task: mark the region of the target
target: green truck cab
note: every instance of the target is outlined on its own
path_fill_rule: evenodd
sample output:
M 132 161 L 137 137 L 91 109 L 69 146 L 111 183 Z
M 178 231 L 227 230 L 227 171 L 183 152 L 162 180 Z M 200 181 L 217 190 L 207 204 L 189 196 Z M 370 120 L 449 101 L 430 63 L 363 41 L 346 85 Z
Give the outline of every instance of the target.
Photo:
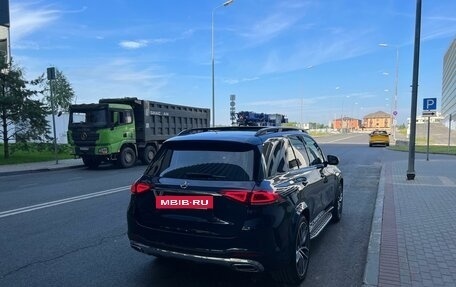
M 121 98 L 117 99 L 102 99 L 96 104 L 86 104 L 70 105 L 70 114 L 68 130 L 68 141 L 74 148 L 74 155 L 81 158 L 86 166 L 90 168 L 96 168 L 103 162 L 114 162 L 120 167 L 127 168 L 133 166 L 138 158 L 145 164 L 149 163 L 162 143 L 167 139 L 177 134 L 181 131 L 192 128 L 202 128 L 209 127 L 210 119 L 210 109 L 193 107 L 143 100 L 135 98 Z

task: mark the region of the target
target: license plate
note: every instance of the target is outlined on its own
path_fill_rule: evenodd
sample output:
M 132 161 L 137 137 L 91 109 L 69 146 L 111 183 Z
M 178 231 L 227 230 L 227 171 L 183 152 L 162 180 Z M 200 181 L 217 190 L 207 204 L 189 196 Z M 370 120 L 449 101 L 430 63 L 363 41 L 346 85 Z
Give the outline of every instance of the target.
M 80 147 L 80 150 L 83 151 L 88 151 L 89 149 L 89 147 Z
M 213 196 L 156 196 L 156 209 L 213 209 Z

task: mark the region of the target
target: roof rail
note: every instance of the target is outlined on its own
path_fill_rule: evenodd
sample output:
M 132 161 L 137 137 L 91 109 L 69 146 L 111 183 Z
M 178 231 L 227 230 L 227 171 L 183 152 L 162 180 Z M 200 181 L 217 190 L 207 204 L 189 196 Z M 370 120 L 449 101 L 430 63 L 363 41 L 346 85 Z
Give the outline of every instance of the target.
M 179 136 L 193 134 L 211 131 L 217 132 L 218 131 L 258 131 L 264 129 L 264 127 L 260 126 L 225 126 L 221 127 L 213 127 L 199 128 L 195 128 L 184 130 L 177 134 L 177 136 Z
M 225 126 L 221 127 L 213 127 L 199 128 L 195 128 L 184 130 L 177 134 L 177 136 L 180 136 L 205 132 L 212 131 L 216 132 L 219 131 L 256 131 L 255 136 L 259 136 L 264 135 L 268 133 L 280 132 L 291 131 L 298 131 L 306 133 L 308 132 L 306 130 L 293 127 L 275 127 L 253 126 Z
M 255 136 L 259 136 L 264 135 L 268 133 L 280 132 L 289 131 L 298 131 L 306 133 L 308 132 L 306 130 L 292 127 L 266 127 L 261 129 L 256 132 Z

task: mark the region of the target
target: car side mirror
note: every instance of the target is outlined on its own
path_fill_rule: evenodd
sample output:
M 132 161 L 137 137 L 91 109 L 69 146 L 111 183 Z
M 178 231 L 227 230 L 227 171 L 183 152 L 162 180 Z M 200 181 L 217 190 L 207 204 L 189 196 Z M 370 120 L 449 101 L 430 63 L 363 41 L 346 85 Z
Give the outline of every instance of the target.
M 327 158 L 327 164 L 332 165 L 337 165 L 339 164 L 339 160 L 337 156 L 332 155 L 328 155 Z

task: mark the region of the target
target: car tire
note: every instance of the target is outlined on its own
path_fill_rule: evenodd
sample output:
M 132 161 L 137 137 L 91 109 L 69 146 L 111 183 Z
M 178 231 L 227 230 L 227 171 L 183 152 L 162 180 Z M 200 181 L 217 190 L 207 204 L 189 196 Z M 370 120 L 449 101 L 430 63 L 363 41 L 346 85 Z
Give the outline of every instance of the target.
M 155 146 L 149 145 L 147 146 L 146 146 L 142 152 L 141 157 L 141 159 L 142 163 L 147 165 L 151 162 L 153 157 L 155 156 L 156 152 Z
M 130 147 L 126 146 L 128 147 L 125 147 L 121 150 L 120 155 L 117 162 L 119 166 L 123 168 L 127 168 L 131 167 L 135 164 L 136 160 L 136 154 L 134 150 Z
M 307 272 L 309 264 L 310 254 L 310 232 L 309 225 L 307 219 L 303 216 L 301 216 L 298 222 L 296 230 L 294 236 L 294 247 L 293 254 L 290 254 L 290 263 L 281 269 L 276 271 L 277 272 L 272 273 L 272 277 L 277 281 L 282 282 L 287 284 L 296 285 L 301 283 L 305 279 Z
M 333 204 L 332 217 L 332 222 L 336 223 L 340 221 L 342 217 L 343 203 L 343 183 L 341 182 L 339 182 L 336 194 L 336 197 Z

